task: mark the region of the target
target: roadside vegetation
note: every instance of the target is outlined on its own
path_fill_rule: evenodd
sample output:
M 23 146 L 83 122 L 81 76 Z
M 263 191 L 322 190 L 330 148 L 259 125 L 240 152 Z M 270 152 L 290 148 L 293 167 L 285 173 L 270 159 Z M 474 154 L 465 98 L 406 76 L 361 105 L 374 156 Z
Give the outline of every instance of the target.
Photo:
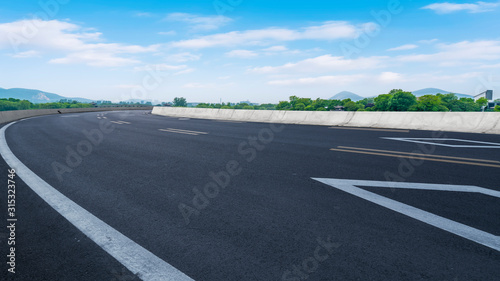
M 69 102 L 63 102 L 41 103 L 32 103 L 27 100 L 23 100 L 11 98 L 5 99 L 7 98 L 0 98 L 0 111 L 18 110 L 39 109 L 47 109 L 70 108 L 83 108 L 94 107 L 94 105 L 89 103 L 80 103 L 75 101 Z
M 304 111 L 333 111 L 337 110 L 352 111 L 434 111 L 477 112 L 482 111 L 482 107 L 488 104 L 487 99 L 481 98 L 476 101 L 472 98 L 460 98 L 453 94 L 446 94 L 426 95 L 419 97 L 414 96 L 411 92 L 407 92 L 400 89 L 395 89 L 386 94 L 382 94 L 376 97 L 363 99 L 355 102 L 350 99 L 338 100 L 332 100 L 304 98 L 295 96 L 291 96 L 288 101 L 281 101 L 277 104 L 268 104 L 254 105 L 246 103 L 233 104 L 231 103 L 201 103 L 195 107 L 200 108 L 235 109 L 265 110 L 281 110 Z M 174 106 L 187 106 L 186 98 L 176 98 L 174 101 Z M 496 106 L 494 111 L 500 111 L 500 106 Z

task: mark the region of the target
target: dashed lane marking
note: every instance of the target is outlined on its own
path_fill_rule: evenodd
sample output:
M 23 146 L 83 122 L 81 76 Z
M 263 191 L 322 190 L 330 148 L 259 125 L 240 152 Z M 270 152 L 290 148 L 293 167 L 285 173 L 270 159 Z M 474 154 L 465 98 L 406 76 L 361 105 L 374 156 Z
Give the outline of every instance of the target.
M 178 129 L 170 128 L 166 128 L 168 129 L 159 129 L 159 131 L 163 131 L 166 132 L 182 134 L 195 135 L 204 135 L 208 134 L 208 132 L 204 132 L 194 131 Z

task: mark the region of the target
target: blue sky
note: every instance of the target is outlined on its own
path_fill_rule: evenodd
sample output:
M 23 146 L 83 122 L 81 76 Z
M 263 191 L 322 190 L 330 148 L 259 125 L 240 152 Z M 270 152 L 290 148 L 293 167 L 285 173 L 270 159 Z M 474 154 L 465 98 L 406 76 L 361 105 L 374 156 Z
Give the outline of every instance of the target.
M 246 100 L 261 103 L 282 101 L 293 95 L 315 98 L 328 98 L 341 91 L 347 90 L 366 96 L 376 96 L 397 87 L 410 91 L 431 87 L 467 94 L 493 89 L 496 97 L 500 97 L 500 2 L 482 2 L 464 1 L 448 2 L 391 0 L 383 1 L 277 1 L 245 0 L 171 1 L 110 1 L 43 0 L 39 1 L 4 1 L 0 6 L 0 88 L 33 88 L 72 97 L 113 100 L 139 99 L 169 101 L 178 96 L 186 97 L 189 102 L 237 102 Z

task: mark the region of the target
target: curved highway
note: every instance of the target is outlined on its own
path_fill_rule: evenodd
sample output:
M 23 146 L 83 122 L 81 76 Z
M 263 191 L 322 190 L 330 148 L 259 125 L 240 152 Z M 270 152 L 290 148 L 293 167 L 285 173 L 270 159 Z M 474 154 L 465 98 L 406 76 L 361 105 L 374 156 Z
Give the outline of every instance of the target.
M 150 272 L 158 269 L 147 267 L 152 258 L 189 279 L 198 280 L 496 280 L 500 274 L 500 136 L 493 135 L 422 131 L 388 130 L 234 122 L 155 116 L 145 111 L 125 111 L 53 115 L 18 121 L 5 130 L 6 143 L 13 155 L 33 173 L 65 197 L 48 203 L 18 175 L 16 179 L 16 274 L 7 274 L 8 264 L 4 263 L 4 271 L 11 280 L 147 280 Z M 77 224 L 91 226 L 98 220 L 113 232 L 90 236 L 52 206 L 66 200 L 87 211 L 92 219 L 80 215 L 83 211 L 75 210 Z M 0 177 L 5 186 L 0 206 L 7 226 L 7 193 L 8 169 L 13 168 L 2 159 Z M 138 256 L 129 249 L 139 249 L 150 256 Z M 2 256 L 9 255 L 7 243 L 2 243 Z M 0 234 L 4 238 L 10 237 L 4 225 Z M 116 240 L 116 233 L 123 235 L 123 240 Z

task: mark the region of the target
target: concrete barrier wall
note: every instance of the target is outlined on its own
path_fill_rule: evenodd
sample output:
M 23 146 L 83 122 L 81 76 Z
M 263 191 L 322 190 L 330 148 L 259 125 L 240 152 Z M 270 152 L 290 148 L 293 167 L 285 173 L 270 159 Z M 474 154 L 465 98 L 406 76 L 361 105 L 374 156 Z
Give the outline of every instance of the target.
M 254 122 L 262 122 L 309 125 L 342 126 L 399 129 L 426 130 L 463 132 L 479 133 L 500 134 L 500 113 L 492 112 L 375 112 L 338 112 L 304 111 L 283 111 L 249 110 L 217 109 L 165 107 L 154 107 L 152 113 L 165 116 L 222 120 Z
M 107 108 L 101 107 L 103 108 L 75 108 L 53 109 L 27 110 L 0 111 L 0 124 L 10 122 L 21 119 L 38 116 L 54 114 L 58 114 L 58 109 L 62 113 L 70 113 L 91 112 L 108 111 L 131 110 L 151 110 L 153 107 L 113 107 Z

